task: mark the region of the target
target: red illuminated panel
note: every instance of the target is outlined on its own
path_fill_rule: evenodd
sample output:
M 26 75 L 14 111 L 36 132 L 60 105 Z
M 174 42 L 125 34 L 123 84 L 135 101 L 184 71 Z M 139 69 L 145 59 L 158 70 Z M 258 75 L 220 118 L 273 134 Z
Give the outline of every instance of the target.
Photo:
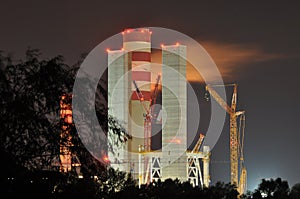
M 144 98 L 144 101 L 150 101 L 151 97 L 151 92 L 149 91 L 143 91 L 141 90 L 142 93 Z M 131 100 L 139 100 L 139 99 L 135 91 L 133 91 L 131 96 Z
M 144 61 L 151 62 L 151 53 L 147 52 L 132 52 L 132 61 Z
M 150 72 L 142 71 L 132 71 L 132 80 L 139 81 L 149 81 L 150 83 L 151 79 L 151 74 Z

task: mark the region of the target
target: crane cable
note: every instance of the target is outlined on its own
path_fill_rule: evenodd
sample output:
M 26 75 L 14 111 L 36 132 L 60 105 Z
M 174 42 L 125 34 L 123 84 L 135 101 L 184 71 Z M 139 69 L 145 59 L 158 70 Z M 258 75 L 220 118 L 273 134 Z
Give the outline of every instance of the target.
M 239 153 L 242 166 L 243 168 L 244 160 L 244 142 L 245 126 L 245 114 L 243 114 L 240 116 L 239 129 L 239 134 L 238 132 L 239 139 L 238 144 L 239 142 Z

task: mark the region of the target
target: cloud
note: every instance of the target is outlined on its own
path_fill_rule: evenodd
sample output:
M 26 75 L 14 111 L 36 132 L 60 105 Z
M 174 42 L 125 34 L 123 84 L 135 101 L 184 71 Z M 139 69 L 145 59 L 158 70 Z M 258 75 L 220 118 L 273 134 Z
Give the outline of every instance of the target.
M 254 64 L 260 62 L 275 60 L 289 57 L 287 55 L 272 53 L 264 51 L 259 45 L 251 45 L 231 43 L 225 43 L 213 41 L 205 41 L 200 43 L 210 55 L 216 64 L 223 78 L 231 80 L 235 78 L 239 74 L 244 71 L 249 64 Z
M 264 51 L 260 46 L 256 45 L 248 45 L 244 44 L 228 43 L 213 41 L 204 41 L 199 43 L 213 60 L 213 62 L 207 61 L 203 61 L 202 65 L 206 64 L 206 66 L 201 68 L 200 73 L 205 76 L 206 83 L 210 83 L 214 82 L 217 78 L 216 71 L 211 69 L 216 66 L 220 73 L 224 81 L 235 81 L 238 75 L 240 76 L 241 74 L 246 73 L 247 66 L 260 62 L 275 60 L 289 57 L 287 55 L 279 54 L 272 53 Z M 204 82 L 203 78 L 191 63 L 187 63 L 187 77 L 188 81 L 193 82 Z M 181 43 L 188 46 L 187 51 L 188 57 L 199 56 L 194 49 L 199 48 L 199 46 L 195 46 L 187 42 L 182 41 Z M 156 50 L 152 52 L 152 62 L 157 63 L 161 63 L 161 51 Z M 161 68 L 157 65 L 152 67 L 155 73 L 161 73 Z M 151 80 L 155 82 L 155 79 Z

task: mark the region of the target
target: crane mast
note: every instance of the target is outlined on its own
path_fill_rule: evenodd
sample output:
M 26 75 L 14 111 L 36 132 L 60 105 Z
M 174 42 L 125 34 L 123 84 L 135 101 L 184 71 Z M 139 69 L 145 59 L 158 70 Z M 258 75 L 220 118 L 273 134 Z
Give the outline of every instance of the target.
M 161 77 L 160 73 L 157 77 L 153 92 L 152 93 L 149 106 L 148 108 L 144 102 L 144 97 L 142 93 L 139 89 L 135 81 L 133 81 L 134 86 L 135 88 L 136 94 L 142 105 L 146 113 L 145 115 L 144 124 L 144 150 L 147 151 L 151 151 L 151 125 L 153 117 L 154 105 L 155 107 L 157 95 L 159 82 Z
M 158 90 L 159 82 L 161 77 L 160 73 L 157 77 L 155 86 L 151 96 L 149 107 L 147 107 L 144 101 L 144 97 L 142 93 L 138 87 L 135 81 L 133 79 L 133 83 L 134 85 L 136 94 L 138 98 L 146 113 L 144 115 L 144 146 L 139 145 L 139 151 L 142 152 L 142 151 L 149 152 L 151 151 L 151 146 L 152 126 L 152 120 L 154 117 L 153 113 L 154 111 L 154 107 L 156 103 L 157 94 Z M 151 179 L 150 174 L 151 172 L 149 166 L 149 158 L 145 156 L 144 161 L 144 165 L 146 168 L 146 164 L 148 166 L 146 170 L 146 175 L 144 180 L 143 174 L 139 175 L 139 187 L 143 181 L 144 182 L 149 183 Z M 142 164 L 140 164 L 142 160 L 142 156 L 140 154 L 139 157 L 139 172 L 142 173 L 143 168 Z
M 237 131 L 236 105 L 237 101 L 237 86 L 238 85 L 234 84 L 234 88 L 231 105 L 230 120 L 230 149 L 231 169 L 231 180 L 232 184 L 234 184 L 238 185 L 238 143 L 237 136 L 238 138 Z
M 239 193 L 245 193 L 247 189 L 247 171 L 244 164 L 244 157 L 243 153 L 244 141 L 245 121 L 245 115 L 246 114 L 242 113 L 240 119 L 239 135 L 241 136 L 239 140 L 241 140 L 241 142 L 239 142 L 239 148 L 240 164 L 240 168 L 241 168 L 240 172 L 240 176 L 238 190 Z
M 247 173 L 245 168 L 243 164 L 243 153 L 238 134 L 237 120 L 237 116 L 244 115 L 244 111 L 236 111 L 237 101 L 237 84 L 230 84 L 225 86 L 233 86 L 233 92 L 232 96 L 231 105 L 229 106 L 219 95 L 212 87 L 212 86 L 207 84 L 206 89 L 210 94 L 223 109 L 229 114 L 230 118 L 230 169 L 231 184 L 235 184 L 237 187 L 240 194 L 244 193 L 246 189 L 246 177 Z M 239 179 L 239 155 L 241 155 L 241 171 L 240 182 Z M 240 148 L 240 153 L 239 151 Z

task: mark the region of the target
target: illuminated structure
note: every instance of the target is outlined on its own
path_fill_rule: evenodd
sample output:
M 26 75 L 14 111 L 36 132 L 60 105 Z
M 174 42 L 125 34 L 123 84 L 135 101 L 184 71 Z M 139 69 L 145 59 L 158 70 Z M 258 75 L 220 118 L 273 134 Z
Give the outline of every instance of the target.
M 129 71 L 131 67 L 131 63 L 129 54 L 124 53 L 123 49 L 118 51 L 108 51 L 108 63 L 109 67 L 108 74 L 108 94 L 109 92 L 108 101 L 108 105 L 109 107 L 108 114 L 115 116 L 115 115 L 119 116 L 116 118 L 123 123 L 122 124 L 127 126 L 128 122 L 128 114 L 129 110 L 128 106 L 124 106 L 128 101 L 130 93 L 130 87 L 128 78 L 124 77 L 122 84 L 117 84 L 124 74 L 125 74 Z M 108 151 L 108 157 L 111 164 L 114 168 L 123 171 L 128 171 L 129 167 L 127 160 L 128 158 L 128 143 L 119 143 L 119 145 L 115 145 L 117 137 L 112 134 L 114 133 L 108 132 L 108 142 L 111 146 L 112 149 Z M 111 97 L 113 95 L 113 99 L 113 103 Z
M 121 170 L 128 171 L 128 169 L 137 170 L 138 147 L 147 143 L 146 138 L 152 136 L 145 136 L 143 115 L 146 113 L 138 97 L 135 92 L 136 87 L 132 84 L 134 80 L 139 89 L 143 94 L 143 105 L 148 107 L 150 104 L 151 82 L 150 60 L 151 62 L 151 33 L 148 29 L 134 30 L 128 29 L 123 32 L 123 49 L 115 51 L 108 51 L 108 88 L 109 98 L 108 102 L 109 106 L 109 114 L 117 117 L 118 120 L 122 123 L 132 136 L 132 139 L 125 143 L 115 146 L 112 142 L 115 140 L 114 135 L 107 137 L 111 142 L 113 149 L 108 154 L 111 163 L 117 168 Z M 148 143 L 146 147 L 150 150 L 150 143 Z M 136 161 L 128 161 L 128 159 L 132 160 L 136 160 Z
M 149 29 L 144 28 L 128 29 L 123 32 L 123 48 L 120 50 L 108 51 L 108 102 L 109 114 L 116 118 L 125 128 L 133 138 L 123 143 L 115 144 L 117 136 L 111 132 L 108 132 L 108 143 L 113 150 L 107 152 L 112 167 L 127 172 L 132 172 L 133 176 L 139 180 L 139 185 L 147 183 L 158 179 L 177 178 L 182 181 L 190 180 L 196 186 L 209 186 L 209 158 L 210 154 L 209 147 L 204 146 L 204 152 L 200 152 L 200 147 L 192 151 L 187 151 L 187 101 L 186 78 L 186 46 L 178 44 L 174 45 L 162 46 L 162 72 L 161 76 L 153 73 L 151 69 L 151 33 Z M 153 104 L 156 99 L 155 89 L 151 91 L 151 76 L 156 77 L 156 83 L 154 89 L 160 81 L 162 85 L 162 106 L 165 112 L 162 117 L 162 146 L 161 150 L 156 151 L 152 151 L 151 144 L 151 137 L 153 133 L 152 126 L 153 124 L 152 119 L 154 116 L 151 110 Z M 202 159 L 205 170 L 202 177 L 199 160 Z M 137 176 L 133 175 L 138 172 Z
M 245 116 L 245 111 L 236 111 L 237 103 L 237 84 L 228 84 L 224 86 L 233 86 L 233 91 L 231 105 L 228 105 L 226 101 L 223 100 L 213 88 L 215 86 L 221 86 L 219 85 L 206 85 L 206 89 L 208 92 L 225 111 L 229 114 L 230 118 L 230 151 L 231 183 L 237 186 L 237 189 L 240 194 L 245 194 L 247 190 L 247 171 L 244 162 L 243 148 L 244 140 Z M 239 129 L 238 127 L 238 123 L 237 121 L 240 117 Z
M 60 166 L 59 171 L 62 172 L 71 172 L 74 168 L 79 175 L 80 165 L 81 167 L 78 157 L 74 154 L 72 152 L 71 147 L 73 147 L 72 137 L 71 132 L 73 127 L 72 110 L 71 105 L 72 107 L 72 95 L 70 94 L 65 94 L 61 96 L 60 105 L 60 115 L 61 131 L 60 138 L 61 136 L 60 143 L 60 149 L 59 160 Z
M 187 149 L 187 101 L 186 78 L 186 46 L 180 45 L 163 46 L 162 47 L 162 83 L 163 87 L 162 92 L 162 106 L 164 109 L 167 116 L 162 119 L 166 121 L 162 131 L 162 155 L 163 159 L 162 163 L 162 178 L 165 179 L 171 176 L 177 176 L 177 178 L 183 181 L 187 181 L 187 174 L 186 176 L 187 167 L 186 160 L 187 158 L 185 153 Z

